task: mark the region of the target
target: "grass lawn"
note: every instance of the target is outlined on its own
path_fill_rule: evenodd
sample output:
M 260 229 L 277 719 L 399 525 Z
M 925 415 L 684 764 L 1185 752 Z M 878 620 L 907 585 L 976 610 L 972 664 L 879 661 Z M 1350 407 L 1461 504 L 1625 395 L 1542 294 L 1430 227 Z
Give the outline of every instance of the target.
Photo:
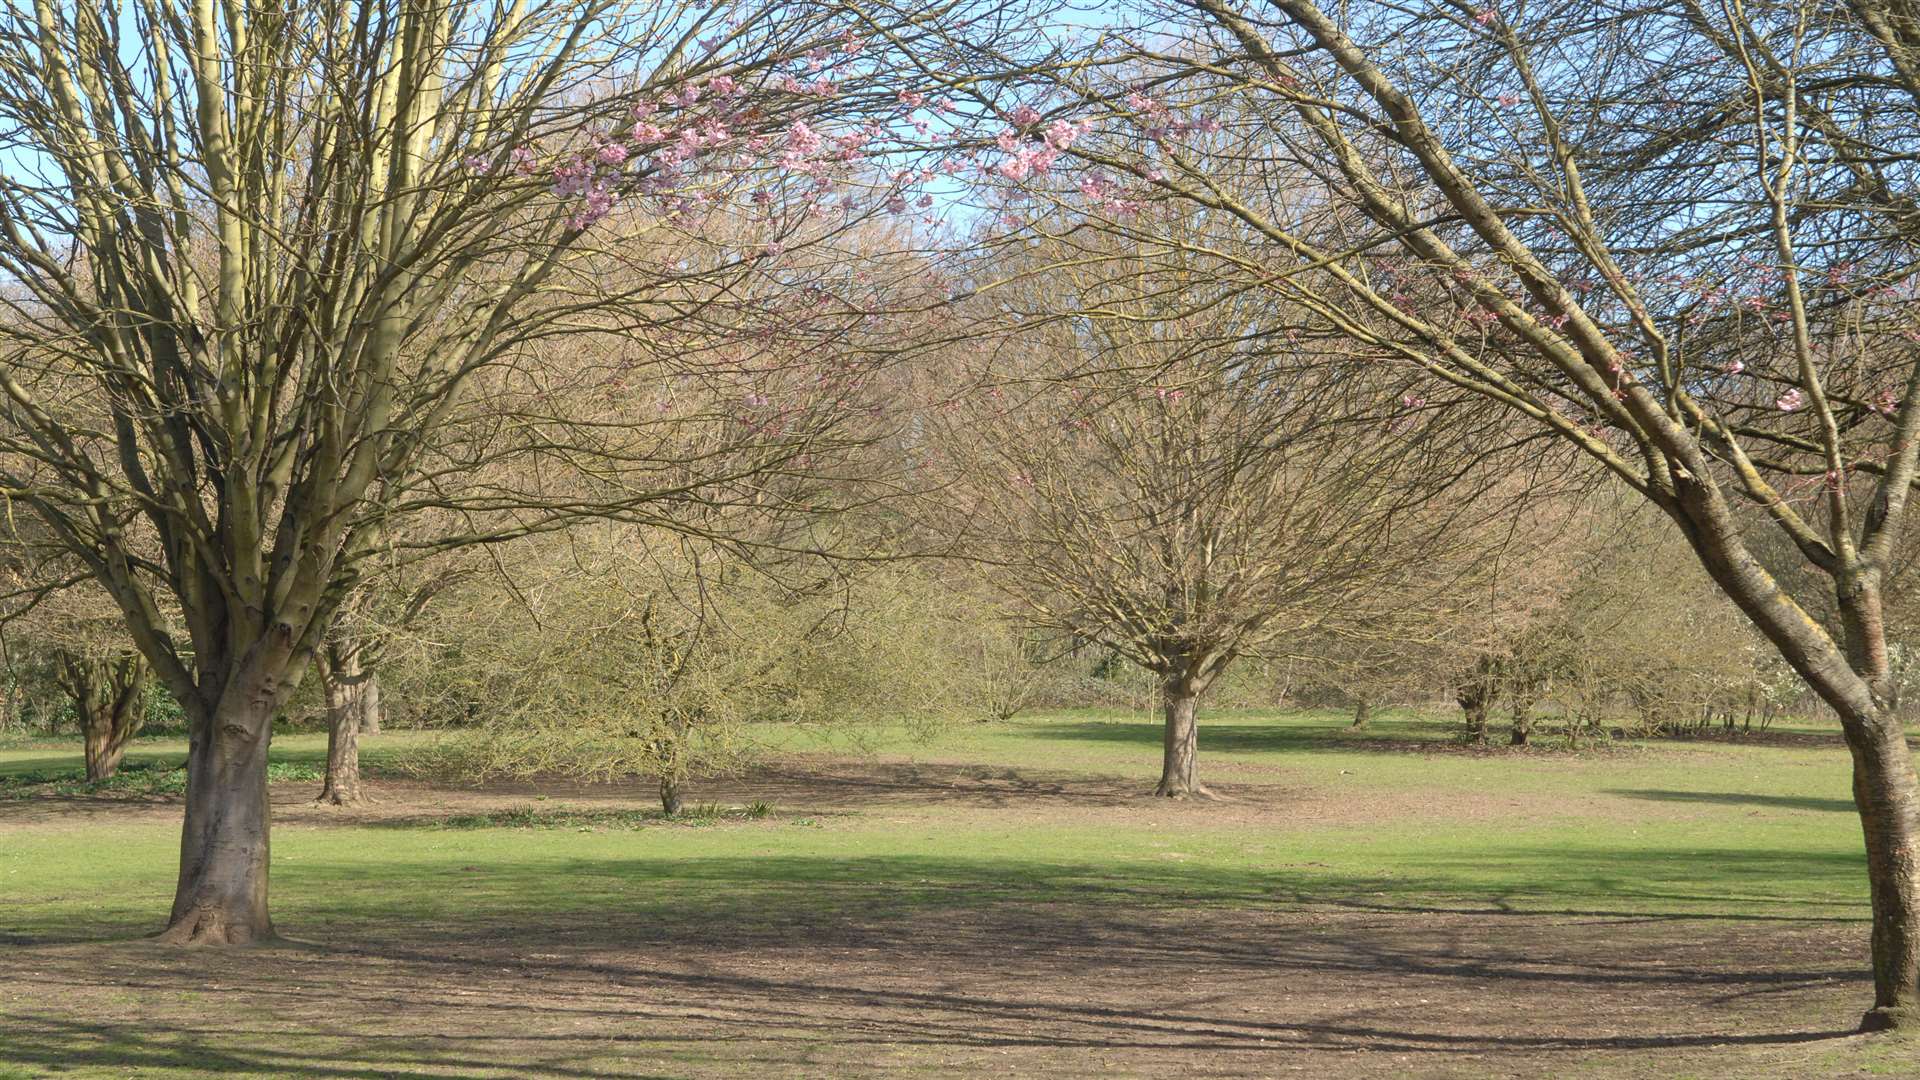
M 767 767 L 703 784 L 692 797 L 723 808 L 680 824 L 658 820 L 645 785 L 438 785 L 381 776 L 380 763 L 421 736 L 398 731 L 365 740 L 376 804 L 344 810 L 307 806 L 325 739 L 307 734 L 276 739 L 273 905 L 283 944 L 241 950 L 166 950 L 139 939 L 158 928 L 172 893 L 179 806 L 163 786 L 94 793 L 30 781 L 78 764 L 77 748 L 40 742 L 0 746 L 0 980 L 0 1076 L 791 1076 L 874 1075 L 1741 1076 L 1920 1075 L 1920 1044 L 1846 1034 L 1870 1000 L 1862 845 L 1848 795 L 1847 756 L 1831 731 L 1807 727 L 1764 742 L 1689 741 L 1581 751 L 1461 752 L 1440 723 L 1403 716 L 1354 734 L 1337 715 L 1222 713 L 1202 720 L 1202 775 L 1225 800 L 1183 805 L 1150 798 L 1160 735 L 1149 717 L 1083 712 L 956 728 L 926 740 L 882 731 L 856 745 L 812 732 L 770 730 Z M 140 763 L 177 763 L 184 746 L 151 739 L 129 756 Z

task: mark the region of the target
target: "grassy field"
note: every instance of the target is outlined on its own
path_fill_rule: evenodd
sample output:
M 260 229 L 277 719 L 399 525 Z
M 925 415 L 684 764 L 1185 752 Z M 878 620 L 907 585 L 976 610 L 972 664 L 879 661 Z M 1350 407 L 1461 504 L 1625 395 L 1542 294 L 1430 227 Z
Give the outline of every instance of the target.
M 50 780 L 79 759 L 64 743 L 0 747 L 0 1029 L 0 1076 L 828 1076 L 832 1075 L 1805 1076 L 1920 1073 L 1920 1045 L 1846 1035 L 1869 1000 L 1862 848 L 1847 792 L 1846 754 L 1830 731 L 1795 729 L 1764 741 L 1631 744 L 1584 751 L 1463 752 L 1436 722 L 1390 717 L 1357 734 L 1332 714 L 1221 714 L 1202 726 L 1202 774 L 1226 800 L 1182 805 L 1146 797 L 1157 771 L 1158 728 L 1140 715 L 1078 713 L 959 728 L 925 741 L 882 732 L 860 744 L 773 731 L 766 768 L 702 784 L 693 801 L 712 804 L 686 822 L 661 822 L 643 785 L 438 785 L 381 776 L 380 765 L 419 736 L 395 732 L 366 741 L 376 803 L 345 811 L 307 806 L 324 741 L 310 734 L 276 739 L 273 905 L 284 943 L 258 949 L 179 952 L 148 944 L 172 892 L 179 808 L 162 781 L 96 793 Z M 155 739 L 131 755 L 138 763 L 176 763 L 185 747 Z

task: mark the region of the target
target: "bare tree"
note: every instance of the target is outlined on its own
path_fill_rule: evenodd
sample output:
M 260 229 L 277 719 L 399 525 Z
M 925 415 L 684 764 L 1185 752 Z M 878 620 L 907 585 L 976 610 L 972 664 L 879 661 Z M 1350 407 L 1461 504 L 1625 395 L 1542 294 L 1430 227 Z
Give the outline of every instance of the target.
M 1912 348 L 1913 121 L 1920 112 L 1920 35 L 1907 8 L 1863 0 L 1839 8 L 1790 1 L 1758 5 L 1360 4 L 1327 9 L 1309 0 L 1194 0 L 1146 7 L 1110 34 L 1111 63 L 1056 66 L 1028 91 L 1049 110 L 1091 122 L 1068 153 L 1111 178 L 1089 188 L 1088 210 L 1111 217 L 1166 199 L 1239 221 L 1265 248 L 1237 276 L 1314 310 L 1325 327 L 1391 354 L 1438 385 L 1480 394 L 1593 460 L 1669 518 L 1715 582 L 1840 718 L 1852 756 L 1872 892 L 1875 999 L 1866 1027 L 1908 1024 L 1920 1008 L 1920 807 L 1904 728 L 1893 711 L 1882 589 L 1920 456 L 1920 365 Z M 1754 527 L 1777 530 L 1837 611 L 1837 632 L 1809 616 L 1810 598 L 1762 563 L 1748 537 Z M 1319 176 L 1330 213 L 1304 219 L 1270 192 Z M 1188 152 L 1187 139 L 1219 133 L 1244 149 L 1232 166 Z M 1022 55 L 999 69 L 1017 77 L 1042 69 Z
M 1470 416 L 1412 417 L 1394 379 L 1315 375 L 1340 369 L 1321 353 L 1331 345 L 1299 341 L 1283 330 L 1288 312 L 1257 295 L 1213 290 L 1205 276 L 1162 265 L 1109 240 L 1059 237 L 1047 249 L 1023 254 L 1044 269 L 987 294 L 1002 307 L 1022 310 L 1011 336 L 933 414 L 948 430 L 939 447 L 957 479 L 935 497 L 1035 624 L 1102 643 L 1159 678 L 1165 712 L 1161 797 L 1208 796 L 1196 773 L 1197 703 L 1229 664 L 1311 630 L 1362 635 L 1372 620 L 1414 600 L 1448 564 L 1442 556 L 1490 507 L 1465 497 L 1444 510 L 1426 505 L 1429 483 L 1442 472 L 1467 473 L 1456 456 L 1475 429 Z
M 0 492 L 38 517 L 114 600 L 138 649 L 186 711 L 191 743 L 181 867 L 165 941 L 239 943 L 269 936 L 267 756 L 272 717 L 296 689 L 368 558 L 413 556 L 555 528 L 590 515 L 659 519 L 673 500 L 703 498 L 806 453 L 796 430 L 832 424 L 822 410 L 789 424 L 776 441 L 751 431 L 686 474 L 658 424 L 635 428 L 550 409 L 555 392 L 703 358 L 702 341 L 757 342 L 768 354 L 799 355 L 872 317 L 847 279 L 795 253 L 901 194 L 881 176 L 857 213 L 823 201 L 832 178 L 859 170 L 874 109 L 899 110 L 881 50 L 863 50 L 866 24 L 828 5 L 770 3 L 728 8 L 590 0 L 541 4 L 373 0 L 264 7 L 239 0 L 58 4 L 43 0 L 0 15 L 0 270 L 6 280 L 0 329 Z M 611 343 L 561 373 L 525 364 L 530 342 L 595 332 Z M 430 510 L 444 528 L 427 535 L 398 526 Z M 735 228 L 713 226 L 718 208 L 739 205 Z M 482 471 L 505 486 L 466 484 Z

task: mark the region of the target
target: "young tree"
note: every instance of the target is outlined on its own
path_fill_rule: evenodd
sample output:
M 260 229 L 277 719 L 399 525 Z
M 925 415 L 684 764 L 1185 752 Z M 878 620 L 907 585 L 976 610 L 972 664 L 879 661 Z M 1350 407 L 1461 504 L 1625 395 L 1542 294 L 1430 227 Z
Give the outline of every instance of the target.
M 1920 363 L 1912 346 L 1912 129 L 1920 108 L 1920 33 L 1904 9 L 1866 0 L 1839 7 L 1787 2 L 1728 6 L 1357 4 L 1328 9 L 1310 0 L 1195 0 L 1141 9 L 1134 29 L 1113 32 L 1126 61 L 1053 68 L 1048 101 L 1095 123 L 1072 151 L 1118 174 L 1096 211 L 1165 198 L 1237 220 L 1266 246 L 1239 276 L 1315 309 L 1328 327 L 1393 355 L 1439 384 L 1483 395 L 1595 461 L 1668 517 L 1715 582 L 1840 718 L 1852 759 L 1872 896 L 1875 997 L 1867 1028 L 1911 1024 L 1920 1012 L 1920 801 L 1904 729 L 1893 711 L 1883 592 L 1888 559 L 1906 520 L 1920 442 Z M 1838 633 L 1808 616 L 1809 601 L 1755 556 L 1755 528 L 1778 530 L 1838 612 Z M 1198 168 L 1182 139 L 1222 129 L 1247 149 L 1234 169 Z M 1267 193 L 1302 176 L 1321 176 L 1329 215 L 1305 219 Z M 1104 71 L 1131 71 L 1132 85 L 1104 82 Z
M 642 777 L 656 785 L 664 813 L 678 814 L 694 781 L 745 765 L 760 744 L 752 725 L 774 723 L 845 725 L 871 720 L 934 720 L 955 712 L 958 686 L 941 674 L 958 654 L 942 632 L 932 588 L 920 589 L 897 573 L 800 555 L 773 565 L 730 544 L 718 545 L 669 530 L 611 526 L 519 542 L 504 576 L 475 575 L 451 591 L 419 621 L 423 647 L 393 669 L 416 700 L 485 703 L 477 731 L 464 731 L 414 759 L 418 767 L 476 777 L 558 775 L 608 780 Z
M 907 194 L 881 177 L 855 211 L 823 200 L 835 176 L 853 173 L 901 110 L 882 49 L 864 50 L 863 23 L 829 4 L 662 5 L 590 0 L 546 4 L 353 0 L 271 7 L 235 0 L 65 4 L 37 0 L 0 14 L 0 304 L 0 492 L 41 520 L 114 600 L 137 647 L 186 712 L 191 744 L 180 872 L 165 941 L 237 944 L 269 936 L 266 758 L 273 716 L 298 686 L 366 560 L 501 540 L 596 515 L 658 517 L 662 505 L 794 460 L 799 439 L 749 436 L 665 480 L 655 425 L 635 430 L 547 408 L 556 383 L 681 363 L 695 329 L 795 354 L 870 317 L 849 281 L 779 257 Z M 560 375 L 525 365 L 529 342 L 596 333 L 621 343 Z M 737 203 L 741 229 L 710 235 L 711 212 Z M 424 537 L 399 526 L 432 510 L 447 527 Z M 505 486 L 463 482 L 489 469 Z

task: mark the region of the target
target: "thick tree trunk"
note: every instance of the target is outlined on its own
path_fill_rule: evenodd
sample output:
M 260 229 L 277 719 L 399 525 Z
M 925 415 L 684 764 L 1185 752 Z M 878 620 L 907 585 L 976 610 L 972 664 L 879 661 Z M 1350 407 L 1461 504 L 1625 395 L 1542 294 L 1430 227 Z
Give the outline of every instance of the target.
M 183 826 L 180 869 L 170 921 L 159 940 L 175 944 L 243 944 L 273 937 L 267 906 L 270 814 L 266 768 L 271 737 L 271 709 L 257 706 L 222 709 L 209 723 L 197 725 L 189 749 L 185 820 Z
M 1356 704 L 1354 716 L 1351 727 L 1355 729 L 1364 729 L 1369 723 L 1371 716 L 1371 706 L 1370 702 L 1363 700 Z
M 660 796 L 664 814 L 669 817 L 676 816 L 682 808 L 682 797 L 681 786 L 677 780 L 669 776 L 661 776 L 660 781 Z
M 1190 682 L 1175 678 L 1167 681 L 1164 691 L 1165 721 L 1163 733 L 1163 773 L 1155 792 L 1156 796 L 1174 798 L 1208 797 L 1212 794 L 1196 778 L 1197 736 L 1196 716 L 1198 693 Z
M 131 724 L 117 723 L 110 709 L 92 710 L 82 721 L 85 769 L 86 778 L 90 783 L 112 778 L 123 760 L 127 744 L 133 733 Z
M 1863 1029 L 1872 1030 L 1920 1025 L 1920 802 L 1912 759 L 1901 723 L 1882 713 L 1877 718 L 1857 720 L 1846 725 L 1853 762 L 1853 791 L 1864 834 L 1873 920 L 1871 941 L 1876 1003 L 1863 1019 Z
M 67 655 L 60 658 L 58 679 L 72 700 L 82 736 L 86 779 L 91 782 L 108 779 L 116 773 L 129 743 L 145 719 L 139 703 L 146 676 L 145 663 L 136 655 L 108 658 Z
M 361 690 L 365 684 L 355 685 L 343 681 L 340 673 L 330 663 L 322 674 L 329 716 L 329 738 L 325 777 L 316 802 L 343 806 L 357 803 L 361 797 L 358 739 L 362 727 Z

